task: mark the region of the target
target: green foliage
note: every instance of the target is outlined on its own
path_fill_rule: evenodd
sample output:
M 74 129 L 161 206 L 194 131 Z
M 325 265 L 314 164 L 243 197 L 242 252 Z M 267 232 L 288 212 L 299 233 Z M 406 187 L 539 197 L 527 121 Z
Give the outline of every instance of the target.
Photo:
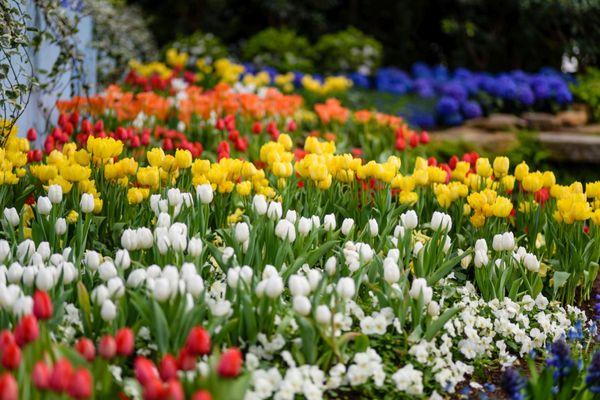
M 600 121 L 600 69 L 594 68 L 589 68 L 586 74 L 580 75 L 576 84 L 571 85 L 571 89 L 574 95 L 578 100 L 582 101 L 588 105 L 590 109 L 592 117 L 596 121 Z
M 297 70 L 304 72 L 311 72 L 313 68 L 312 56 L 313 50 L 307 38 L 296 34 L 293 30 L 268 28 L 251 37 L 243 46 L 242 50 L 244 59 L 252 62 L 261 67 L 265 67 L 270 66 L 282 72 Z
M 210 33 L 205 33 L 201 31 L 197 31 L 190 35 L 179 38 L 173 42 L 166 46 L 166 48 L 175 48 L 180 52 L 184 52 L 188 53 L 190 57 L 188 61 L 189 64 L 193 64 L 199 59 L 209 59 L 206 61 L 212 61 L 229 56 L 227 48 L 223 43 L 220 38 Z
M 383 52 L 381 43 L 372 37 L 353 27 L 347 29 L 333 34 L 327 34 L 322 36 L 315 45 L 316 61 L 320 68 L 325 72 L 333 73 L 344 72 L 352 72 L 359 71 L 365 73 L 371 73 L 375 71 L 381 62 Z

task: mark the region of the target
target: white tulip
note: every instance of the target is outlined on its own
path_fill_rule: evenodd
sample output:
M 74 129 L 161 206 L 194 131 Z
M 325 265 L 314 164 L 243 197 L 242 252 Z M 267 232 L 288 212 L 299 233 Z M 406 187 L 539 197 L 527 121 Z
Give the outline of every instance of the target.
M 501 234 L 495 234 L 492 241 L 492 248 L 496 251 L 503 251 L 504 249 L 503 243 L 502 236 Z
M 341 228 L 341 232 L 342 234 L 347 236 L 351 231 L 354 225 L 354 220 L 351 218 L 345 218 L 342 222 Z
M 137 230 L 136 233 L 137 238 L 136 243 L 136 247 L 140 249 L 149 249 L 153 247 L 154 241 L 152 233 L 150 229 L 146 227 L 144 227 Z M 132 249 L 127 249 L 130 251 Z
M 85 257 L 84 259 L 85 263 L 89 269 L 93 271 L 97 270 L 99 266 L 101 261 L 101 257 L 100 256 L 96 251 L 90 250 L 86 250 L 85 253 Z
M 67 230 L 67 223 L 65 219 L 61 217 L 56 220 L 54 228 L 57 236 L 61 236 L 65 234 Z
M 398 266 L 395 261 L 391 258 L 387 257 L 383 263 L 384 279 L 388 284 L 392 284 L 398 282 L 400 278 L 400 271 Z
M 377 221 L 374 219 L 369 219 L 368 223 L 369 227 L 369 232 L 371 237 L 375 237 L 378 235 L 379 231 L 379 229 Z
M 339 279 L 339 280 L 336 286 L 336 290 L 338 295 L 344 299 L 349 299 L 354 296 L 356 288 L 355 287 L 355 283 L 353 279 L 349 277 L 343 277 Z
M 36 276 L 35 283 L 37 288 L 41 290 L 47 291 L 51 289 L 54 285 L 54 278 L 52 270 L 49 268 L 41 268 L 38 272 Z
M 405 229 L 413 229 L 417 227 L 418 223 L 418 218 L 416 213 L 414 210 L 410 210 L 400 215 L 401 222 Z
M 307 279 L 303 276 L 296 274 L 292 274 L 289 279 L 288 284 L 290 292 L 293 297 L 300 296 L 305 296 L 309 294 L 311 290 L 310 284 Z
M 297 296 L 293 298 L 293 307 L 294 311 L 303 316 L 307 316 L 310 313 L 312 304 L 311 306 L 310 300 L 307 297 L 303 296 Z
M 234 256 L 234 249 L 230 247 L 226 247 L 222 252 L 222 260 L 224 263 L 228 263 L 230 259 Z
M 156 240 L 156 246 L 160 254 L 163 255 L 167 253 L 171 244 L 170 240 L 169 239 L 168 234 L 161 234 Z
M 37 268 L 33 266 L 28 266 L 23 268 L 23 272 L 22 279 L 23 284 L 28 287 L 32 287 L 35 281 L 35 280 L 37 273 Z
M 113 261 L 105 261 L 98 267 L 98 271 L 100 279 L 104 281 L 108 281 L 109 279 L 114 277 L 117 276 L 117 270 L 115 266 L 112 262 Z
M 238 286 L 240 271 L 240 267 L 233 267 L 228 269 L 227 274 L 227 285 L 233 289 L 236 289 Z
M 475 244 L 475 250 L 480 252 L 487 253 L 488 249 L 485 239 L 478 239 Z
M 327 231 L 331 231 L 335 229 L 336 227 L 336 222 L 335 215 L 333 214 L 326 214 L 324 218 L 324 229 Z
M 297 219 L 297 214 L 295 210 L 288 210 L 286 213 L 285 219 L 289 221 L 290 223 L 295 224 Z
M 202 251 L 203 247 L 202 241 L 201 239 L 196 237 L 192 237 L 189 241 L 188 244 L 188 248 L 187 250 L 189 255 L 193 257 L 199 257 Z
M 36 207 L 40 215 L 49 215 L 51 211 L 52 207 L 52 204 L 47 196 L 39 196 L 37 200 Z
M 17 246 L 17 258 L 22 262 L 28 261 L 35 251 L 35 243 L 30 239 L 26 239 Z
M 218 317 L 223 317 L 228 315 L 231 311 L 231 304 L 229 301 L 225 300 L 221 300 L 211 305 L 211 312 L 213 316 Z
M 430 316 L 435 317 L 439 316 L 440 312 L 440 308 L 439 304 L 435 301 L 431 301 L 428 305 L 427 311 Z
M 0 239 L 0 263 L 3 263 L 8 257 L 11 253 L 11 249 L 10 246 L 6 240 L 2 239 L 1 241 Z
M 51 253 L 50 244 L 46 241 L 42 241 L 37 247 L 37 248 L 36 252 L 41 256 L 42 260 L 46 260 L 50 257 Z
M 285 241 L 294 242 L 296 238 L 295 226 L 287 220 L 283 219 L 276 224 L 275 230 L 275 235 L 281 239 Z
M 419 241 L 418 241 L 414 244 L 413 251 L 413 257 L 417 258 L 419 254 L 424 247 L 423 243 Z
M 283 212 L 282 209 L 281 203 L 273 201 L 272 200 L 269 204 L 267 211 L 267 215 L 269 219 L 275 220 L 279 220 L 281 217 Z
M 320 217 L 316 215 L 312 215 L 314 216 L 311 216 L 312 228 L 319 229 L 321 225 Z
M 84 193 L 81 197 L 80 203 L 81 211 L 84 213 L 89 213 L 93 211 L 94 209 L 94 199 L 92 195 L 88 193 Z
M 312 269 L 308 272 L 307 276 L 310 286 L 311 291 L 312 291 L 316 290 L 317 286 L 318 286 L 322 279 L 322 275 L 320 271 L 316 269 Z
M 489 259 L 487 253 L 485 252 L 476 250 L 474 256 L 474 263 L 475 267 L 479 268 L 483 266 L 485 266 L 489 263 Z
M 246 284 L 250 285 L 253 275 L 253 269 L 248 266 L 242 266 L 240 270 L 240 277 Z
M 405 229 L 403 225 L 399 224 L 395 227 L 394 232 L 394 237 L 397 239 L 403 238 L 404 237 Z
M 6 272 L 6 277 L 9 283 L 18 283 L 21 279 L 23 272 L 23 268 L 20 263 L 16 262 L 13 262 L 8 269 L 7 274 Z
M 334 275 L 336 271 L 337 259 L 333 256 L 332 256 L 328 258 L 325 264 L 325 270 L 330 276 Z
M 309 234 L 312 227 L 312 220 L 304 217 L 299 218 L 298 228 L 298 232 L 300 236 L 306 236 Z
M 329 308 L 327 306 L 323 305 L 319 305 L 316 309 L 316 321 L 320 324 L 324 325 L 332 323 L 331 322 L 331 312 Z
M 172 206 L 176 206 L 182 204 L 183 200 L 183 198 L 181 192 L 178 188 L 170 188 L 167 192 L 167 196 L 169 204 L 170 205 Z
M 156 278 L 153 293 L 154 297 L 157 301 L 162 302 L 166 300 L 170 297 L 170 284 L 168 280 L 164 278 Z
M 212 187 L 210 184 L 206 183 L 207 184 L 198 185 L 196 188 L 196 193 L 197 197 L 203 205 L 204 204 L 208 204 L 212 202 L 213 200 L 214 195 Z
M 256 194 L 253 198 L 253 202 L 252 205 L 255 212 L 259 215 L 263 215 L 267 213 L 268 205 L 265 196 L 260 194 Z
M 8 287 L 0 283 L 0 307 L 6 310 L 12 308 L 15 302 L 19 296 L 21 292 L 20 286 L 14 285 L 9 285 Z
M 111 297 L 120 298 L 125 292 L 125 288 L 123 282 L 120 277 L 112 277 L 107 283 L 107 287 L 109 294 Z
M 240 243 L 242 243 L 248 240 L 250 235 L 249 228 L 248 224 L 244 222 L 238 222 L 235 226 L 235 236 L 236 240 Z
M 145 281 L 146 277 L 146 272 L 145 270 L 140 268 L 141 269 L 136 269 L 131 272 L 128 277 L 127 282 L 127 286 L 132 288 L 136 288 L 138 287 Z
M 193 197 L 191 193 L 187 192 L 183 193 L 182 192 L 183 205 L 184 203 L 186 207 L 192 207 L 194 204 Z
M 409 294 L 413 299 L 418 299 L 421 294 L 423 295 L 424 303 L 428 305 L 432 298 L 433 292 L 432 288 L 427 286 L 427 281 L 423 278 L 415 278 L 412 282 Z
M 57 204 L 61 202 L 63 197 L 63 193 L 62 188 L 60 185 L 53 184 L 55 185 L 50 185 L 48 188 L 48 197 L 51 203 L 53 204 Z
M 450 236 L 446 235 L 444 240 L 443 251 L 444 253 L 448 253 L 449 249 L 450 250 L 452 243 Z
M 107 287 L 102 284 L 97 286 L 92 290 L 91 297 L 92 301 L 96 304 L 101 305 L 109 297 L 109 293 Z
M 62 272 L 62 284 L 67 285 L 71 283 L 76 279 L 78 275 L 78 271 L 73 264 L 74 263 L 68 262 L 64 262 L 59 266 L 57 272 L 58 270 L 59 276 Z
M 511 251 L 514 249 L 515 245 L 515 240 L 514 233 L 512 232 L 506 232 L 502 234 L 502 241 L 504 250 Z
M 13 207 L 11 208 L 6 208 L 3 210 L 3 214 L 5 219 L 11 226 L 15 227 L 19 225 L 20 219 L 18 214 L 15 208 Z
M 389 250 L 387 254 L 387 257 L 392 259 L 393 261 L 397 263 L 400 257 L 400 254 L 399 249 L 395 248 L 393 248 Z
M 25 315 L 31 314 L 33 310 L 33 298 L 30 296 L 20 296 L 15 302 L 13 306 L 13 313 L 18 317 Z
M 129 268 L 131 264 L 131 261 L 129 253 L 126 249 L 121 249 L 116 252 L 115 259 L 115 265 L 119 268 L 125 270 Z
M 267 279 L 265 290 L 265 293 L 268 297 L 273 299 L 279 297 L 283 291 L 284 286 L 282 279 L 279 275 L 273 275 Z
M 165 212 L 161 212 L 158 217 L 157 219 L 156 226 L 159 227 L 169 228 L 171 225 L 171 218 L 169 214 Z
M 115 305 L 111 300 L 107 299 L 102 303 L 101 310 L 101 316 L 103 320 L 108 322 L 112 321 L 116 318 L 117 310 Z
M 186 286 L 187 290 L 192 296 L 196 298 L 197 297 L 201 294 L 204 289 L 204 283 L 202 278 L 200 275 L 196 274 L 191 276 L 186 279 Z
M 432 216 L 430 224 L 432 229 L 437 231 L 438 230 L 450 231 L 452 227 L 452 220 L 450 215 L 441 212 L 435 211 Z
M 528 253 L 524 256 L 523 260 L 523 264 L 529 271 L 534 272 L 538 272 L 540 268 L 540 264 L 537 258 L 534 254 Z

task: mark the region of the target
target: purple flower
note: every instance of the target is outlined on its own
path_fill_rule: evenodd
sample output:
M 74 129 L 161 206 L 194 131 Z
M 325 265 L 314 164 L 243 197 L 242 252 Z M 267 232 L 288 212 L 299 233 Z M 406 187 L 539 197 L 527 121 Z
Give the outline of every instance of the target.
M 480 117 L 482 114 L 482 110 L 480 104 L 475 101 L 466 101 L 461 105 L 463 116 L 464 114 L 465 119 L 470 119 Z
M 571 371 L 576 365 L 571 357 L 569 345 L 565 341 L 561 339 L 553 343 L 550 347 L 550 354 L 546 364 L 555 368 L 554 377 L 555 380 L 560 380 L 560 379 L 569 375 Z
M 592 393 L 600 393 L 600 350 L 594 354 L 594 355 L 590 364 L 588 368 L 586 380 L 586 384 L 589 389 Z
M 450 115 L 458 113 L 459 109 L 459 104 L 453 97 L 443 96 L 438 102 L 436 106 L 436 110 L 437 114 L 443 118 Z
M 522 391 L 525 385 L 525 380 L 521 376 L 515 369 L 510 368 L 505 370 L 502 376 L 500 384 L 502 388 L 508 396 L 510 400 L 523 400 L 524 398 Z
M 531 89 L 528 85 L 522 84 L 524 85 L 520 85 L 517 89 L 516 97 L 518 101 L 522 104 L 526 106 L 528 106 L 532 105 L 535 101 L 534 93 L 533 93 Z

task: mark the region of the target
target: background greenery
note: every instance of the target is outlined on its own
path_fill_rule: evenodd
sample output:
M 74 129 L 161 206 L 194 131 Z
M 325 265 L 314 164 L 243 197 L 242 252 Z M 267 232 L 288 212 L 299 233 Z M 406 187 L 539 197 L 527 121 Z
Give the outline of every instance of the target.
M 384 64 L 408 67 L 417 60 L 432 63 L 442 62 L 451 67 L 461 66 L 479 70 L 497 71 L 518 68 L 534 71 L 544 66 L 560 67 L 562 53 L 576 54 L 582 66 L 597 65 L 600 59 L 600 1 L 596 0 L 366 0 L 191 0 L 128 0 L 129 3 L 141 6 L 159 45 L 163 46 L 179 37 L 189 35 L 199 30 L 212 33 L 219 37 L 238 55 L 245 40 L 267 27 L 286 28 L 294 30 L 314 43 L 324 34 L 336 32 L 353 26 L 381 41 L 384 48 Z

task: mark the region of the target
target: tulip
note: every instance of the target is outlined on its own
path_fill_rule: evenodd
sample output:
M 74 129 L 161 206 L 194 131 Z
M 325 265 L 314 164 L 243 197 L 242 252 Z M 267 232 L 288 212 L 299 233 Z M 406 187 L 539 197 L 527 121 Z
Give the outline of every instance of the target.
M 396 262 L 391 258 L 386 256 L 383 263 L 384 275 L 384 279 L 388 284 L 392 284 L 398 282 L 400 278 L 400 271 L 398 266 Z
M 212 202 L 213 198 L 213 190 L 211 185 L 209 184 L 204 184 L 197 186 L 196 191 L 197 196 L 201 203 L 204 204 L 208 204 Z
M 167 382 L 167 384 L 163 398 L 171 400 L 184 400 L 185 396 L 183 388 L 180 382 L 176 379 L 172 379 Z
M 183 371 L 194 371 L 197 367 L 196 361 L 196 357 L 194 354 L 190 353 L 186 346 L 180 349 L 177 360 L 178 368 Z
M 50 385 L 50 376 L 51 372 L 50 368 L 46 363 L 42 361 L 38 361 L 34 366 L 32 372 L 32 380 L 36 388 L 40 390 L 44 390 L 49 389 Z
M 325 325 L 331 323 L 331 312 L 329 308 L 325 305 L 319 305 L 316 309 L 316 321 L 320 324 Z
M 252 203 L 254 211 L 259 215 L 263 215 L 267 213 L 268 205 L 264 196 L 258 194 L 253 197 L 253 203 Z
M 144 357 L 137 357 L 134 362 L 134 370 L 136 379 L 144 386 L 148 385 L 152 380 L 159 379 L 159 374 L 157 369 L 153 362 L 148 359 Z
M 15 338 L 14 337 L 11 331 L 7 329 L 5 329 L 0 332 L 0 353 L 1 355 L 4 351 L 9 345 L 16 344 Z
M 160 362 L 159 367 L 160 376 L 163 381 L 168 381 L 177 378 L 177 372 L 178 368 L 177 361 L 171 354 L 166 354 Z
M 196 326 L 191 329 L 188 335 L 186 342 L 186 349 L 193 355 L 205 355 L 210 353 L 211 347 L 211 339 L 209 334 L 203 327 Z
M 15 340 L 17 344 L 21 347 L 29 343 L 34 341 L 38 338 L 39 334 L 39 328 L 37 320 L 34 315 L 26 315 L 19 321 L 14 331 Z
M 423 278 L 417 278 L 412 281 L 411 287 L 409 291 L 409 295 L 414 299 L 419 299 L 420 295 L 423 294 L 424 303 L 427 304 L 431 301 L 433 292 L 432 288 L 427 286 L 427 281 Z
M 212 400 L 212 396 L 211 396 L 210 392 L 209 392 L 205 390 L 198 390 L 192 395 L 191 400 Z
M 107 299 L 102 302 L 101 311 L 101 316 L 104 321 L 108 321 L 108 322 L 112 321 L 116 318 L 117 310 L 115 305 L 111 300 Z
M 90 339 L 86 338 L 81 338 L 76 342 L 75 347 L 76 351 L 81 355 L 89 362 L 93 361 L 95 357 L 95 348 L 93 343 Z
M 340 278 L 337 284 L 336 289 L 339 296 L 344 299 L 349 299 L 354 296 L 355 292 L 355 283 L 353 279 L 349 277 Z
M 247 223 L 243 222 L 240 222 L 235 225 L 235 236 L 236 240 L 240 243 L 242 243 L 248 240 L 249 238 L 249 228 Z
M 6 372 L 0 375 L 0 400 L 19 400 L 18 386 L 16 381 L 12 374 Z
M 83 193 L 81 197 L 80 203 L 81 211 L 84 213 L 89 213 L 93 211 L 94 209 L 94 199 L 92 195 L 88 193 Z
M 34 301 L 33 312 L 35 316 L 38 320 L 47 320 L 52 316 L 53 312 L 53 306 L 52 301 L 50 297 L 46 291 L 37 290 L 34 294 L 33 299 Z
M 4 350 L 2 354 L 1 361 L 2 366 L 7 369 L 12 370 L 16 369 L 19 365 L 21 361 L 21 351 L 19 347 L 15 344 L 9 344 Z
M 131 264 L 131 261 L 129 253 L 126 249 L 121 249 L 119 250 L 118 250 L 115 256 L 115 265 L 119 268 L 125 270 L 129 268 Z
M 116 351 L 118 355 L 124 356 L 128 356 L 133 353 L 135 341 L 133 333 L 130 328 L 123 328 L 119 330 L 115 335 L 116 347 Z
M 91 373 L 85 368 L 78 368 L 74 373 L 70 381 L 67 392 L 72 398 L 79 399 L 86 399 L 92 396 L 93 380 Z
M 310 301 L 307 297 L 303 296 L 298 296 L 294 297 L 292 302 L 294 311 L 303 316 L 307 316 L 310 313 L 311 309 L 311 305 Z
M 50 377 L 49 385 L 50 389 L 56 392 L 64 392 L 69 386 L 73 372 L 73 369 L 69 361 L 65 358 L 62 358 L 54 364 Z
M 38 212 L 42 215 L 49 215 L 51 211 L 52 207 L 52 204 L 49 198 L 45 196 L 39 196 L 37 202 L 37 208 Z
M 243 359 L 241 351 L 237 348 L 230 348 L 224 352 L 221 356 L 218 366 L 218 374 L 222 377 L 228 378 L 232 378 L 238 376 L 240 372 L 242 367 Z
M 5 208 L 3 212 L 4 217 L 7 222 L 12 226 L 15 227 L 19 225 L 20 219 L 18 214 L 15 208 L 14 207 L 12 208 Z
M 108 360 L 109 360 L 116 356 L 117 346 L 115 339 L 112 336 L 108 335 L 104 335 L 100 340 L 98 347 L 98 352 L 100 356 Z
M 346 236 L 349 234 L 352 229 L 354 225 L 354 220 L 351 218 L 345 218 L 342 223 L 341 229 L 341 233 Z
M 38 135 L 36 130 L 34 129 L 36 128 L 30 128 L 27 132 L 26 136 L 28 141 L 32 142 L 37 140 Z

